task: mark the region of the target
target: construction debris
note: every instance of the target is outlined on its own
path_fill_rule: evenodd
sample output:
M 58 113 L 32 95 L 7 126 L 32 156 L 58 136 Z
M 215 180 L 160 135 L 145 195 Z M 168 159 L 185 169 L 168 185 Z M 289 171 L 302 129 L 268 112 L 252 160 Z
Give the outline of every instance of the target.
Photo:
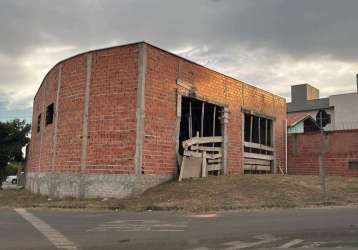
M 221 146 L 216 145 L 223 143 L 223 138 L 220 136 L 204 137 L 200 137 L 198 132 L 197 136 L 187 140 L 182 143 L 184 150 L 184 157 L 181 165 L 180 172 L 179 181 L 186 178 L 205 177 L 209 174 L 213 173 L 219 175 L 223 169 L 222 164 L 222 150 Z

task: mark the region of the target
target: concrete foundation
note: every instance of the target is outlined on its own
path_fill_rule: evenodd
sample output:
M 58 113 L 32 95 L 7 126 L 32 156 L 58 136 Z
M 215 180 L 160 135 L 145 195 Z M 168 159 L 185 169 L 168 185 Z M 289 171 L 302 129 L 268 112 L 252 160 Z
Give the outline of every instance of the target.
M 50 173 L 42 172 L 40 173 L 28 173 L 26 179 L 26 188 L 32 192 L 53 197 L 67 197 L 96 198 L 100 197 L 117 198 L 122 198 L 131 194 L 137 193 L 141 193 L 149 188 L 170 180 L 174 177 L 168 176 L 155 176 L 143 175 L 139 176 L 129 175 L 107 174 L 90 174 L 68 173 Z

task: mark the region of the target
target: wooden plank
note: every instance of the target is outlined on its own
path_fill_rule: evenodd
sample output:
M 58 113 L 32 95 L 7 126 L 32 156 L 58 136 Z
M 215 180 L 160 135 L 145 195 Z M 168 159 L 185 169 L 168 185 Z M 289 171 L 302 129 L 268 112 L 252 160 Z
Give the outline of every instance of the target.
M 253 132 L 253 117 L 251 114 L 250 119 L 250 142 L 252 142 Z
M 206 152 L 204 151 L 202 155 L 203 155 L 202 162 L 202 175 L 200 176 L 204 177 L 207 177 L 207 163 Z
M 205 102 L 202 102 L 202 106 L 201 117 L 201 123 L 200 136 L 203 137 L 204 122 L 205 110 Z
M 271 161 L 269 160 L 256 159 L 244 158 L 244 164 L 253 165 L 262 165 L 271 166 Z
M 213 124 L 212 128 L 213 126 L 213 131 L 212 135 L 215 136 L 215 131 L 216 133 L 215 129 L 216 131 L 216 106 L 214 106 L 213 115 Z M 214 147 L 215 145 L 213 142 L 212 146 Z
M 210 159 L 209 158 L 208 163 L 221 163 L 222 160 L 219 158 L 217 159 Z
M 268 142 L 267 144 L 268 138 L 268 121 L 266 118 L 265 123 L 265 133 L 266 131 L 265 136 L 265 143 L 267 146 Z
M 199 138 L 199 131 L 196 132 L 196 137 Z M 195 146 L 200 146 L 198 144 Z M 198 152 L 199 152 L 199 150 L 195 150 Z
M 181 166 L 183 158 L 183 156 L 178 153 L 177 156 L 177 161 L 179 166 Z
M 257 171 L 271 171 L 271 167 L 269 166 L 255 165 L 251 165 L 245 164 L 244 166 L 244 170 Z
M 192 150 L 208 151 L 211 152 L 221 152 L 222 148 L 221 150 L 221 147 L 212 147 L 200 146 L 194 145 L 189 148 Z
M 244 157 L 247 158 L 257 159 L 270 160 L 274 160 L 274 156 L 270 155 L 265 155 L 253 153 L 250 153 L 244 152 Z
M 220 136 L 217 136 L 213 137 L 194 137 L 189 139 L 185 141 L 183 141 L 183 148 L 188 147 L 195 144 L 215 143 L 223 142 L 223 138 Z
M 182 109 L 182 97 L 179 93 L 177 96 L 177 110 L 176 127 L 176 131 L 175 129 L 176 137 L 176 154 L 178 165 L 179 166 L 181 166 L 182 158 L 182 157 L 179 152 L 180 142 L 179 135 L 180 137 L 180 128 Z
M 189 138 L 192 138 L 192 104 L 190 99 L 189 102 Z
M 216 127 L 216 106 L 214 106 L 213 117 L 213 136 L 215 136 L 215 132 L 216 128 L 215 125 Z
M 210 164 L 208 165 L 207 166 L 207 171 L 211 171 L 220 170 L 222 169 L 221 164 Z
M 261 144 L 249 142 L 244 142 L 244 146 L 247 147 L 258 149 L 270 151 L 272 151 L 272 152 L 276 150 L 272 147 Z
M 191 178 L 200 177 L 201 175 L 202 162 L 202 158 L 190 157 L 184 157 L 182 162 L 180 171 L 179 180 L 180 181 L 183 179 L 187 178 Z
M 207 154 L 207 159 L 215 159 L 222 158 L 222 153 L 220 152 L 221 153 L 213 154 Z
M 196 152 L 188 150 L 184 150 L 184 156 L 189 156 L 193 157 L 202 158 L 202 152 Z
M 258 135 L 259 139 L 258 137 L 259 141 L 258 139 L 259 144 L 261 144 L 261 123 L 260 125 L 261 121 L 260 123 L 261 118 L 259 116 L 258 118 Z
M 285 174 L 280 165 L 278 165 L 278 167 L 282 175 L 286 175 Z
M 188 150 L 184 150 L 184 156 L 190 156 L 195 157 L 202 158 L 202 152 L 197 152 Z M 208 158 L 206 159 L 217 159 L 222 157 L 222 153 L 220 152 L 221 153 L 211 154 L 207 153 L 206 157 Z

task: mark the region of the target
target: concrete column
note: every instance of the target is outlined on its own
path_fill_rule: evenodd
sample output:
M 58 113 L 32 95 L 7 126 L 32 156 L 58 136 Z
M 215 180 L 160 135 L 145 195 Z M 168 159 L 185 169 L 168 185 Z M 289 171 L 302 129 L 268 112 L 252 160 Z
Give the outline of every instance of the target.
M 135 175 L 142 175 L 142 167 L 143 145 L 144 134 L 145 102 L 145 86 L 146 64 L 146 44 L 144 43 L 139 44 L 138 59 L 138 81 L 137 92 L 136 115 L 137 122 L 136 129 L 136 140 L 135 163 Z
M 60 93 L 62 79 L 62 64 L 61 64 L 57 67 L 59 67 L 58 72 L 57 91 L 56 96 L 55 109 L 54 124 L 53 143 L 53 152 L 51 164 L 52 170 L 54 173 L 55 169 L 55 163 L 57 151 L 57 144 L 58 126 L 59 118 L 58 114 Z
M 87 162 L 87 158 L 88 138 L 88 116 L 89 108 L 90 88 L 91 77 L 92 59 L 92 54 L 88 54 L 86 58 L 86 75 L 85 86 L 84 107 L 83 117 L 82 132 L 82 150 L 80 166 L 80 172 L 84 172 L 86 168 Z
M 40 152 L 39 157 L 38 172 L 41 172 L 41 166 L 42 154 L 43 136 L 44 131 L 45 133 L 44 127 L 45 129 L 45 124 L 44 122 L 46 118 L 46 104 L 45 106 L 46 90 L 47 80 L 45 80 L 41 87 L 42 89 L 42 112 L 39 114 L 41 114 L 40 129 Z M 38 119 L 38 116 L 35 118 Z
M 91 79 L 92 63 L 92 54 L 88 54 L 86 58 L 86 74 L 85 85 L 84 102 L 82 130 L 82 143 L 81 150 L 82 148 L 80 166 L 79 180 L 77 197 L 81 198 L 85 197 L 86 188 L 85 177 L 85 171 L 87 166 L 88 144 L 88 116 L 89 110 L 90 88 Z
M 226 106 L 223 111 L 221 122 L 222 130 L 223 141 L 222 150 L 222 168 L 224 172 L 224 176 L 228 174 L 227 157 L 228 159 L 228 122 L 229 110 Z

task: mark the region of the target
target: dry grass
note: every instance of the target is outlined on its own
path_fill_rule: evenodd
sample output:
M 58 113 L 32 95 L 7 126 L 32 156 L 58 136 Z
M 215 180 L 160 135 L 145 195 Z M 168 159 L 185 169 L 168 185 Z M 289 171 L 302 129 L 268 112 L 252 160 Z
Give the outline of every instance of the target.
M 115 209 L 136 211 L 151 210 L 180 210 L 198 212 L 238 209 L 246 209 L 269 208 L 277 207 L 282 208 L 333 205 L 347 205 L 358 204 L 358 178 L 332 177 L 327 178 L 328 196 L 324 199 L 320 190 L 319 178 L 310 176 L 278 176 L 268 175 L 264 176 L 254 175 L 222 176 L 188 180 L 181 182 L 170 182 L 151 189 L 140 195 L 136 195 L 123 199 L 110 199 L 106 200 L 98 199 L 73 199 L 69 198 L 48 200 L 48 197 L 41 196 L 32 194 L 24 190 L 12 190 L 0 191 L 0 206 L 17 207 L 75 208 L 86 209 Z

